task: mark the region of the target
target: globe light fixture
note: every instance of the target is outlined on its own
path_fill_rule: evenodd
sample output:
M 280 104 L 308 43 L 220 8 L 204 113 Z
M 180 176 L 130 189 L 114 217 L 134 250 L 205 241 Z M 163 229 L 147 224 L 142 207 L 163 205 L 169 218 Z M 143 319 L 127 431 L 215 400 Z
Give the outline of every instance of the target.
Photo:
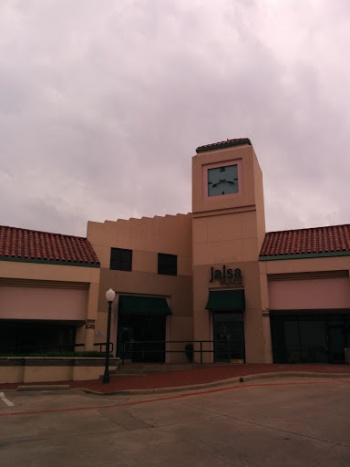
M 106 292 L 106 299 L 108 303 L 108 308 L 107 331 L 107 335 L 105 358 L 105 368 L 103 378 L 103 383 L 109 383 L 110 381 L 109 369 L 110 347 L 110 336 L 111 318 L 111 314 L 112 304 L 115 298 L 116 294 L 114 290 L 110 289 Z

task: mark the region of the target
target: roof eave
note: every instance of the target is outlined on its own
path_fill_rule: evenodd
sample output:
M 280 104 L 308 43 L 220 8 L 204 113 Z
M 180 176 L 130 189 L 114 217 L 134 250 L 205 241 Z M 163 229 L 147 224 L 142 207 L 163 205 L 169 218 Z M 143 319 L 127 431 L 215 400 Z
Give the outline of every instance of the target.
M 244 145 L 248 145 L 252 146 L 251 142 L 249 138 L 243 138 L 240 140 L 236 140 L 238 141 L 231 140 L 225 141 L 218 143 L 210 144 L 198 147 L 196 150 L 197 154 L 205 152 L 212 151 L 229 147 L 239 146 Z
M 328 257 L 333 257 L 350 256 L 350 251 L 338 251 L 336 252 L 313 253 L 289 254 L 291 255 L 273 255 L 259 256 L 259 261 L 272 261 L 285 260 L 306 259 L 310 259 Z
M 100 263 L 96 263 L 80 262 L 53 260 L 38 259 L 22 258 L 14 257 L 0 256 L 0 261 L 14 262 L 43 264 L 48 265 L 74 266 L 83 267 L 100 268 Z

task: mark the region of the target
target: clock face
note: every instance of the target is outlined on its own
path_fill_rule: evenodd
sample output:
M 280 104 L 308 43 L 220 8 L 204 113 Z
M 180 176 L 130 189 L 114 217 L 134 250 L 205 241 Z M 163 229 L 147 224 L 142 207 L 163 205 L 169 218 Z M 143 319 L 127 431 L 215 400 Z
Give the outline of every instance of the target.
M 218 196 L 222 195 L 238 193 L 238 173 L 237 164 L 231 165 L 208 169 L 208 196 Z

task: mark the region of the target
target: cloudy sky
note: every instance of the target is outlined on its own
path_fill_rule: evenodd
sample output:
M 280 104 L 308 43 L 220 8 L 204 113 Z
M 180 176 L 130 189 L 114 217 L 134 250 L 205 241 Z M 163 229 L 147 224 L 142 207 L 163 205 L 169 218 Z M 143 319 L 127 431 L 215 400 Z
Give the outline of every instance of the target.
M 247 137 L 251 139 L 264 174 L 266 227 L 270 231 L 350 222 L 348 202 L 350 195 L 350 59 L 350 1 L 344 0 L 6 0 L 0 0 L 0 224 L 85 236 L 87 221 L 171 214 L 191 212 L 191 158 L 198 146 L 230 138 Z

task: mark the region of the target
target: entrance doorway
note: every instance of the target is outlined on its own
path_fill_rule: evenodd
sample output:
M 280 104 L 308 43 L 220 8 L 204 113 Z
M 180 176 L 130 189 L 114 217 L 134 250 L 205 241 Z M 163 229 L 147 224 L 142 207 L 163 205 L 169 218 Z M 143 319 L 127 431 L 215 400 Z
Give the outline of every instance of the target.
M 126 314 L 119 317 L 117 343 L 118 341 L 118 356 L 127 360 L 134 362 L 143 362 L 164 363 L 165 359 L 166 318 L 166 316 L 150 315 L 132 315 Z
M 214 362 L 244 363 L 245 359 L 245 349 L 244 330 L 243 313 L 215 312 L 213 314 L 213 330 L 214 352 Z

